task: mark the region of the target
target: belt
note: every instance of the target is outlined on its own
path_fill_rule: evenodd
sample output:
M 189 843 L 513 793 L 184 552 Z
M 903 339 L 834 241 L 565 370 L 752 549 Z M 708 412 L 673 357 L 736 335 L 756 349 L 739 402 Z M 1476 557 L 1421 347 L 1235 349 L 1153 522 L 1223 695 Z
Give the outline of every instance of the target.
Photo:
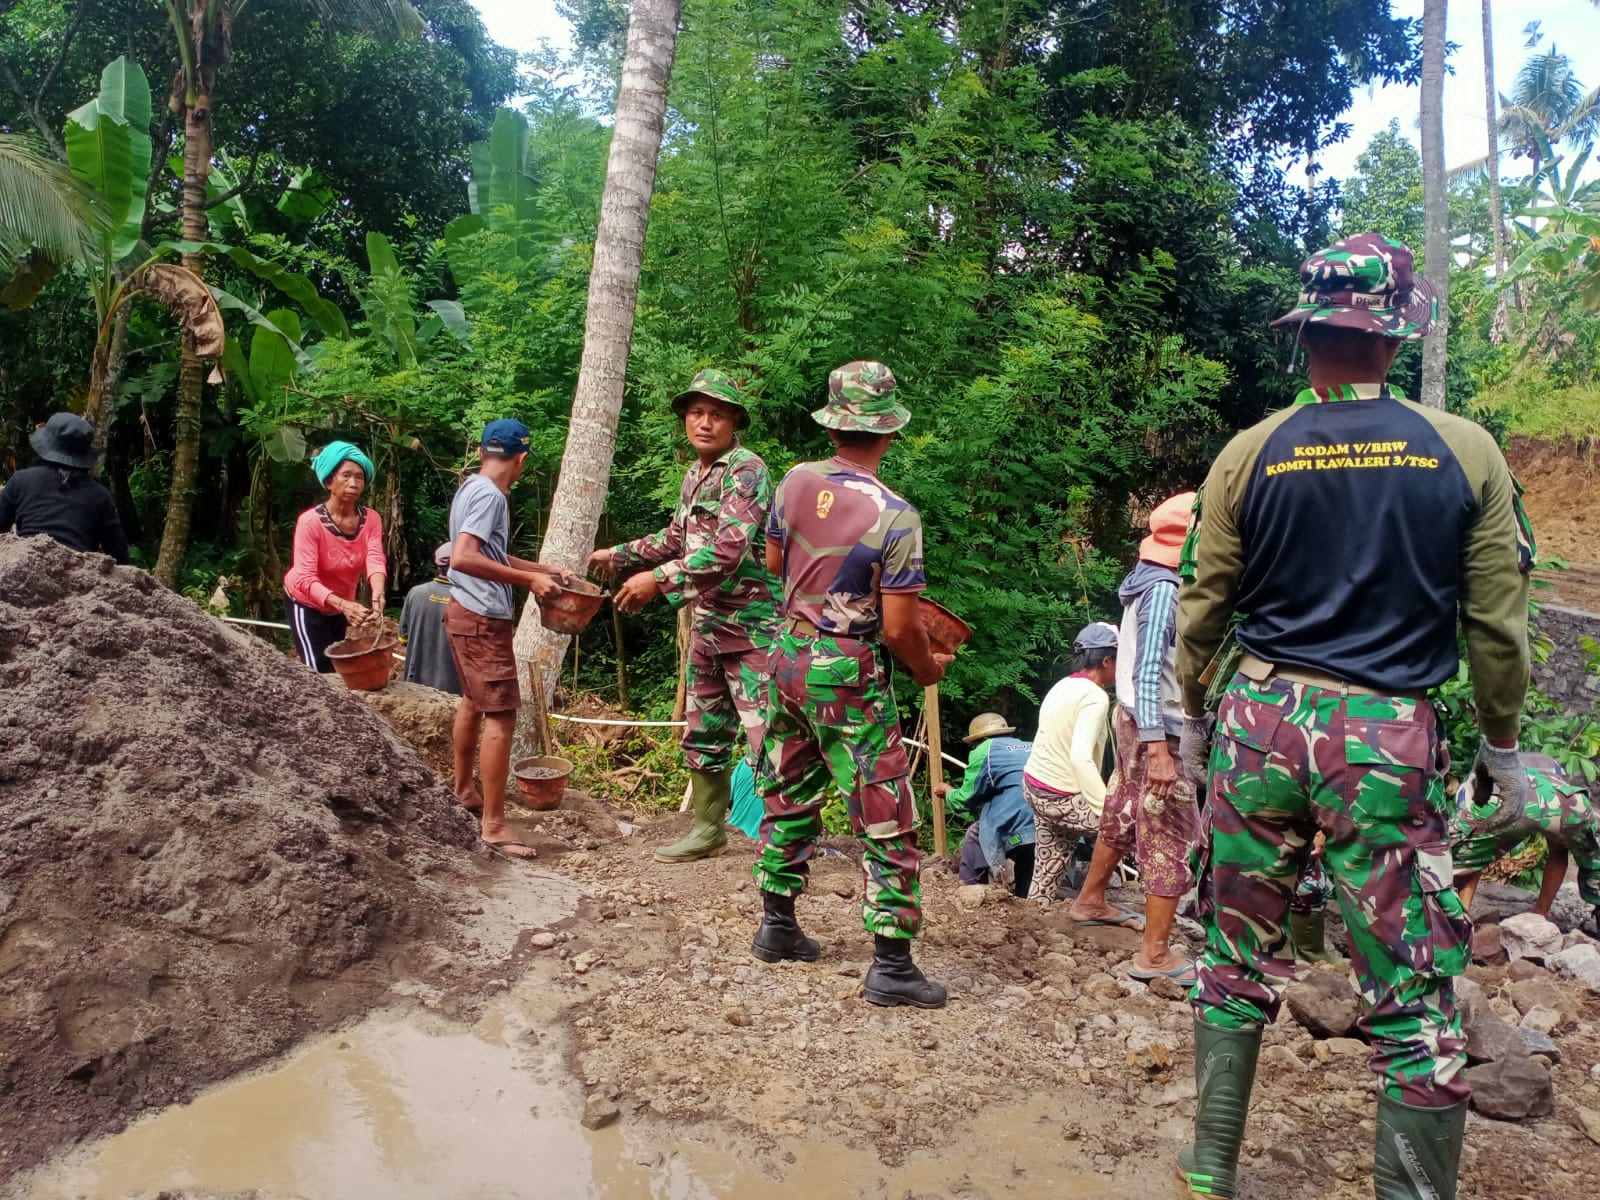
M 1332 675 L 1306 668 L 1273 664 L 1247 652 L 1242 655 L 1237 668 L 1238 672 L 1254 682 L 1264 682 L 1271 678 L 1278 678 L 1291 682 L 1350 695 L 1395 697 L 1426 702 L 1429 698 L 1426 691 L 1415 689 L 1381 690 L 1354 683 Z
M 876 637 L 862 637 L 822 630 L 811 621 L 798 617 L 786 617 L 784 621 L 785 627 L 795 636 L 808 638 L 831 637 L 842 640 L 876 643 Z

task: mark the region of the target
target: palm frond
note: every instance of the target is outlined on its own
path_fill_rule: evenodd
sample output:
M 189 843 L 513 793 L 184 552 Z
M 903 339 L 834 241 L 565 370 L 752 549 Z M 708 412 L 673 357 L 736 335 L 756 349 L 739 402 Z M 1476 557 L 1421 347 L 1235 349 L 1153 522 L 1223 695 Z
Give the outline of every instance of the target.
M 315 6 L 320 16 L 330 23 L 355 26 L 371 30 L 393 32 L 409 37 L 419 35 L 424 25 L 422 14 L 407 0 L 315 0 Z
M 109 230 L 112 222 L 98 205 L 92 192 L 33 140 L 21 135 L 0 134 L 0 272 L 35 248 L 59 262 L 83 256 L 96 236 Z

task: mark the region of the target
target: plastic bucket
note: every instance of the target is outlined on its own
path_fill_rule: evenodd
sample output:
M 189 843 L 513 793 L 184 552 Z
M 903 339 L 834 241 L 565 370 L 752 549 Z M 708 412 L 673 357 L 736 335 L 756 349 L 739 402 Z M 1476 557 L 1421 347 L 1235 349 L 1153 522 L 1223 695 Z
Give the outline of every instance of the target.
M 375 642 L 369 637 L 347 639 L 334 643 L 325 652 L 349 690 L 380 690 L 389 680 L 398 639 L 392 635 L 385 635 Z
M 574 580 L 572 584 L 560 587 L 554 595 L 540 602 L 541 623 L 548 629 L 563 634 L 574 635 L 582 633 L 607 596 L 599 586 L 584 580 Z
M 953 655 L 973 634 L 969 625 L 947 609 L 926 597 L 918 597 L 918 604 L 920 618 L 934 652 Z
M 564 758 L 553 756 L 536 756 L 518 760 L 513 767 L 513 774 L 519 791 L 526 806 L 539 811 L 551 810 L 559 807 L 562 795 L 573 770 L 573 764 Z

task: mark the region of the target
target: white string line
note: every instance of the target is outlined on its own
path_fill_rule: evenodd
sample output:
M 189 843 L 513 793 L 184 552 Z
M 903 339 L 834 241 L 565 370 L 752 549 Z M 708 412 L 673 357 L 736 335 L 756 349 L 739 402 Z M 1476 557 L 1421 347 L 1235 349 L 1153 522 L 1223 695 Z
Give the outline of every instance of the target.
M 688 727 L 686 721 L 632 720 L 623 720 L 575 716 L 551 713 L 550 719 L 564 722 L 602 726 L 680 728 Z M 255 626 L 285 630 L 291 630 L 288 624 L 224 616 L 219 619 L 229 623 Z M 966 765 L 963 761 L 941 751 L 943 761 L 953 766 L 964 769 Z M 904 743 L 925 752 L 928 748 L 926 744 L 904 737 Z M 396 657 L 404 661 L 404 656 L 397 653 Z

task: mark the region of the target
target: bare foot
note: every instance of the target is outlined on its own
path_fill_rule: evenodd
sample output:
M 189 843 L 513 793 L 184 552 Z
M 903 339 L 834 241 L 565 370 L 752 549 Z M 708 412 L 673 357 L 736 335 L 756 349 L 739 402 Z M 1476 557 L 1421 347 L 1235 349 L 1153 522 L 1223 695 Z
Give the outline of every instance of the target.
M 467 811 L 476 814 L 481 813 L 483 806 L 483 797 L 475 779 L 466 790 L 457 792 L 457 799 Z

